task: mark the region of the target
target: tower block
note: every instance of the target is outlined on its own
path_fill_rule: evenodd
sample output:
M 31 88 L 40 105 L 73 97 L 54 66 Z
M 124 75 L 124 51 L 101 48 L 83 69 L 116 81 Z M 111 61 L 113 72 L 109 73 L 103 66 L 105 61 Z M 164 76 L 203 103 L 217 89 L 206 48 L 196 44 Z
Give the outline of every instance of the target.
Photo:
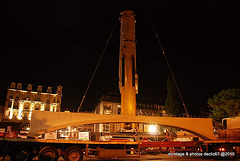
M 119 88 L 121 95 L 121 115 L 125 115 L 136 116 L 136 93 L 138 93 L 138 77 L 136 67 L 136 49 L 135 28 L 135 23 L 134 12 L 129 10 L 128 10 L 121 13 L 121 17 L 119 18 L 121 22 L 120 37 L 120 44 L 119 65 Z M 126 124 L 121 124 L 121 129 L 126 129 Z M 134 131 L 136 128 L 134 122 L 131 127 Z

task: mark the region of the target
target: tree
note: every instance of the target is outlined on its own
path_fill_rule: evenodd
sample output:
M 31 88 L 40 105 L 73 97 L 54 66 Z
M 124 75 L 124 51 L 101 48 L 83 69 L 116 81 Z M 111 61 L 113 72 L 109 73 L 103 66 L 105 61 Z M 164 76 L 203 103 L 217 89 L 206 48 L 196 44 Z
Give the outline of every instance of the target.
M 235 117 L 240 115 L 240 89 L 226 89 L 228 90 L 223 90 L 212 98 L 209 98 L 208 103 L 209 107 L 210 105 L 210 109 L 211 115 L 209 116 L 217 121 L 221 121 L 224 118 L 231 117 Z
M 169 74 L 167 82 L 167 98 L 165 103 L 167 114 L 171 116 L 178 116 L 182 114 L 183 110 L 183 108 L 181 106 L 181 101 L 179 96 L 177 90 L 176 86 L 173 80 L 171 75 Z

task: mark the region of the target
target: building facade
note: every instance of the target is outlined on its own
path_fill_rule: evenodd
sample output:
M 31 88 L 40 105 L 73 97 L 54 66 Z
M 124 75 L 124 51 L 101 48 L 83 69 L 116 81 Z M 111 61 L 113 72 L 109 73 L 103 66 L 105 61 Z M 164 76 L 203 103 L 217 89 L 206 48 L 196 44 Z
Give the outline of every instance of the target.
M 42 86 L 39 85 L 35 91 L 33 89 L 31 84 L 28 84 L 26 89 L 22 89 L 22 83 L 17 83 L 17 87 L 15 82 L 11 82 L 10 88 L 8 88 L 5 105 L 4 109 L 4 113 L 3 120 L 6 121 L 17 122 L 21 122 L 28 123 L 31 119 L 31 115 L 33 110 L 48 111 L 59 112 L 61 109 L 62 87 L 61 86 L 57 86 L 56 92 L 54 93 L 53 94 L 52 87 L 48 87 L 46 92 L 42 91 Z
M 137 106 L 136 115 L 139 116 L 155 116 L 162 117 L 166 115 L 166 113 L 165 106 L 160 105 L 158 102 L 151 99 L 143 98 L 139 99 L 137 99 Z M 105 96 L 101 98 L 99 104 L 96 106 L 95 111 L 96 114 L 117 115 L 121 115 L 121 99 L 119 95 L 115 94 L 116 95 L 112 94 L 111 95 Z M 97 132 L 103 132 L 107 133 L 116 132 L 120 132 L 120 123 L 107 123 L 103 124 L 95 124 L 94 127 L 94 131 Z M 149 125 L 145 124 L 138 124 L 137 127 L 138 132 L 148 132 L 149 130 Z

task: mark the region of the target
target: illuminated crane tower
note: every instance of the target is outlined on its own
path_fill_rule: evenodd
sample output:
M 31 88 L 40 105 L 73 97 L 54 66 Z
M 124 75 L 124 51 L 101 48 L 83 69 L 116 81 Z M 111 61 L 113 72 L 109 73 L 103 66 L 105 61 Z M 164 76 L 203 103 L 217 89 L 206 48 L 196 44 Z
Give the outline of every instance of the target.
M 129 10 L 127 10 L 119 14 L 122 16 L 118 19 L 121 21 L 120 38 L 120 44 L 119 65 L 119 88 L 121 95 L 121 115 L 127 115 L 136 116 L 136 93 L 138 93 L 138 77 L 136 67 L 136 50 L 135 29 L 135 23 L 134 12 Z M 121 124 L 121 129 L 125 129 L 126 128 L 126 124 Z M 136 129 L 135 123 L 134 125 L 133 123 L 131 129 Z

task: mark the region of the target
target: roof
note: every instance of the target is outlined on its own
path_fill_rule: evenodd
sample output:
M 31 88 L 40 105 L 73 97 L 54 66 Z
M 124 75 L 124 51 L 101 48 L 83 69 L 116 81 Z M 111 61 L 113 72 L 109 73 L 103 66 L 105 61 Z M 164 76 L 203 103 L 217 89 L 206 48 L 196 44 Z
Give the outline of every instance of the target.
M 97 106 L 102 102 L 110 102 L 117 103 L 121 104 L 121 97 L 120 93 L 115 91 L 116 92 L 112 92 L 106 95 L 102 95 L 99 99 L 99 101 L 97 105 Z M 153 99 L 155 98 L 150 98 L 144 97 L 137 95 L 136 100 L 137 98 L 137 104 L 147 104 L 151 105 L 155 104 L 163 106 L 165 105 L 161 105 L 161 101 L 159 100 Z

